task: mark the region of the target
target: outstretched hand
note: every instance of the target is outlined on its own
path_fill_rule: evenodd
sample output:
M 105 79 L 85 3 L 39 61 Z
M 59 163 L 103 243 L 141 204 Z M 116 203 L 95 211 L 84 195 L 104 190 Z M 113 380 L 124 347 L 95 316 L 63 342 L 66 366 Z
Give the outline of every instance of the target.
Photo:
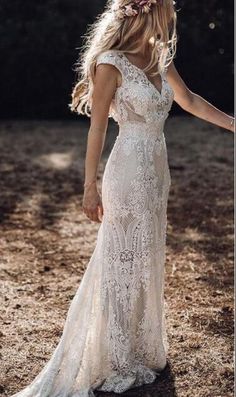
M 235 118 L 233 117 L 230 124 L 230 130 L 231 132 L 235 132 Z

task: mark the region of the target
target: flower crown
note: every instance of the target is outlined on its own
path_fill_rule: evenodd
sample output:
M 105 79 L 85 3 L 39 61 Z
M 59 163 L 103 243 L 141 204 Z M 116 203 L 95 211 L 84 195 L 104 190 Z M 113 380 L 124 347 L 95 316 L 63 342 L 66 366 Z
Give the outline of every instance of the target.
M 122 19 L 126 17 L 136 16 L 141 10 L 141 13 L 148 13 L 151 11 L 152 5 L 157 4 L 157 1 L 160 2 L 163 0 L 134 0 L 129 3 L 129 4 L 122 6 L 115 7 L 113 10 L 118 18 Z

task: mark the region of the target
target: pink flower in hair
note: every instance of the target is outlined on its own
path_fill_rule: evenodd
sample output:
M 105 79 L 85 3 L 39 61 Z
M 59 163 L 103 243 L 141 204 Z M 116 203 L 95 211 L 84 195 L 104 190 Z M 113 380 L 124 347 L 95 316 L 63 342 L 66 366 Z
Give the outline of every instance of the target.
M 138 14 L 139 10 L 143 13 L 149 13 L 153 4 L 157 4 L 157 1 L 163 1 L 161 0 L 133 0 L 128 4 L 124 6 L 116 7 L 118 8 L 114 7 L 113 10 L 115 11 L 116 15 L 119 19 L 124 19 L 127 15 L 128 17 L 135 16 Z
M 146 13 L 150 12 L 152 4 L 156 4 L 157 2 L 157 0 L 134 0 L 134 4 L 144 13 Z

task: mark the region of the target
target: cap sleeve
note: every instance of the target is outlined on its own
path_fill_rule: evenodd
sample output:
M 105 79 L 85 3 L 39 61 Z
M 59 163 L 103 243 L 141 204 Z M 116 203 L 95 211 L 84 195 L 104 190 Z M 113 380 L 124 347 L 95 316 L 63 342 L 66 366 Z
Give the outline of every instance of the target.
M 121 60 L 118 56 L 114 51 L 107 51 L 98 55 L 96 62 L 96 66 L 98 66 L 100 64 L 110 64 L 114 66 L 118 69 L 122 76 L 122 78 L 124 78 L 123 73 L 121 62 Z

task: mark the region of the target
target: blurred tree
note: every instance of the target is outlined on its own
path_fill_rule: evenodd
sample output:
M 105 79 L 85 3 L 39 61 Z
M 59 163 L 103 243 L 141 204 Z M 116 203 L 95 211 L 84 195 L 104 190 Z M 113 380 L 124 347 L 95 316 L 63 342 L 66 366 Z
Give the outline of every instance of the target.
M 1 106 L 1 118 L 52 118 L 73 117 L 68 108 L 70 100 L 71 89 L 76 77 L 73 68 L 78 56 L 78 50 L 82 42 L 81 38 L 85 33 L 88 25 L 94 21 L 96 15 L 101 12 L 105 3 L 103 0 L 90 1 L 88 6 L 87 0 L 38 0 L 37 2 L 16 0 L 3 0 L 0 4 L 0 30 L 1 40 L 0 44 L 1 58 L 0 68 L 2 97 Z M 233 102 L 233 1 L 222 2 L 218 0 L 208 0 L 207 5 L 203 6 L 201 2 L 183 0 L 179 0 L 177 4 L 178 14 L 178 27 L 179 39 L 177 56 L 175 62 L 180 73 L 191 89 L 201 94 L 218 106 L 227 110 L 232 110 Z M 174 111 L 179 110 L 175 106 Z

